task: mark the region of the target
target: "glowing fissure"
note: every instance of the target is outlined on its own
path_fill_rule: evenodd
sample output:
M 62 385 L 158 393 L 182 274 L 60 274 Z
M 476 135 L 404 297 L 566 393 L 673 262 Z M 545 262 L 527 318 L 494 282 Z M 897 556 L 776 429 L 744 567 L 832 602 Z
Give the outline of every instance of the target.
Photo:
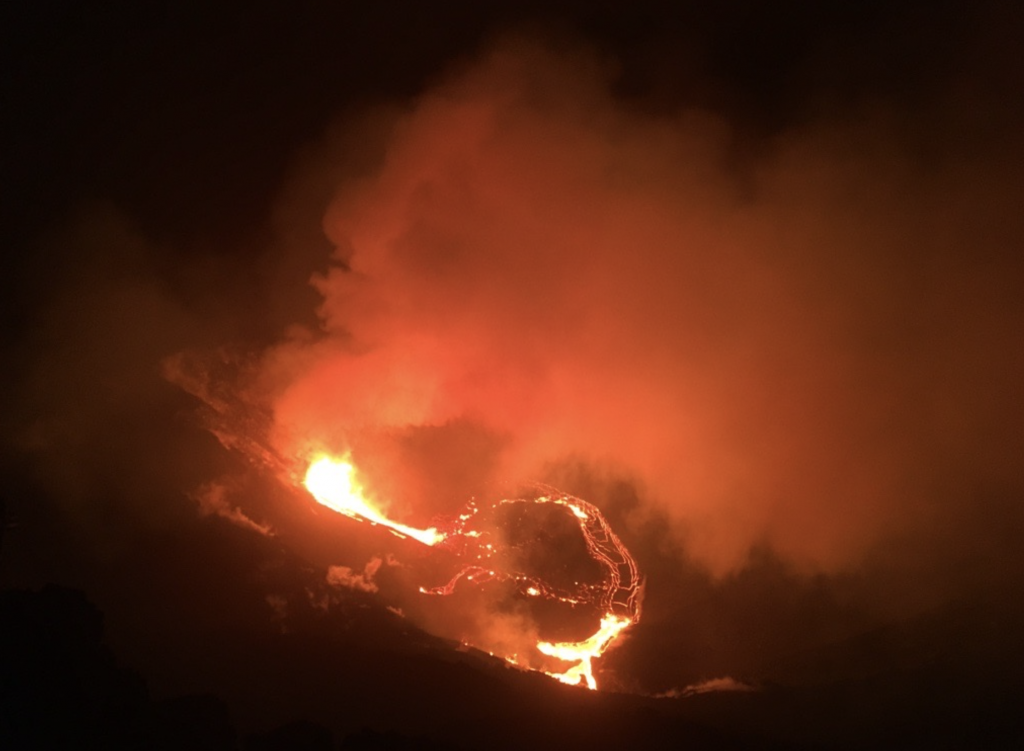
M 451 595 L 460 582 L 479 584 L 491 581 L 512 582 L 524 596 L 546 598 L 573 606 L 589 605 L 601 612 L 600 628 L 590 636 L 577 642 L 538 642 L 535 649 L 542 654 L 571 664 L 565 671 L 543 671 L 564 683 L 596 689 L 592 661 L 603 653 L 625 629 L 639 620 L 643 582 L 632 557 L 594 505 L 544 486 L 538 486 L 545 494 L 533 499 L 500 500 L 490 510 L 509 504 L 552 504 L 565 508 L 579 526 L 589 555 L 604 571 L 600 584 L 578 583 L 571 589 L 556 587 L 538 577 L 503 569 L 490 561 L 496 551 L 486 532 L 474 527 L 480 509 L 473 502 L 453 521 L 451 530 L 442 533 L 435 528 L 417 529 L 388 519 L 367 496 L 357 477 L 350 460 L 321 456 L 310 464 L 305 477 L 305 487 L 319 503 L 351 518 L 384 526 L 398 536 L 414 539 L 428 546 L 444 543 L 453 549 L 456 538 L 462 542 L 461 556 L 474 558 L 444 585 L 419 589 L 422 593 L 432 595 Z M 499 656 L 520 667 L 528 667 L 517 654 Z
M 634 623 L 635 619 L 616 615 L 609 613 L 602 618 L 600 629 L 587 639 L 579 642 L 565 642 L 559 643 L 539 642 L 536 647 L 543 654 L 576 664 L 562 673 L 548 672 L 552 677 L 569 684 L 576 685 L 583 679 L 591 690 L 598 688 L 592 672 L 592 659 L 601 655 L 617 636 L 626 628 Z
M 366 521 L 386 527 L 398 536 L 411 538 L 427 545 L 435 545 L 446 537 L 434 528 L 416 529 L 388 519 L 368 500 L 362 487 L 355 476 L 355 468 L 349 461 L 323 456 L 314 461 L 307 470 L 304 485 L 319 503 L 337 512 L 361 521 Z

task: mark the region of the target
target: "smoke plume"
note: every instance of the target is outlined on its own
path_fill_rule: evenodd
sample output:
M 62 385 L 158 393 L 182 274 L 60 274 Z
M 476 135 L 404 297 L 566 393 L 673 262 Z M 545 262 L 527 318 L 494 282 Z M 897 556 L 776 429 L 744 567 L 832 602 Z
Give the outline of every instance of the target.
M 997 154 L 981 143 L 947 138 L 967 114 L 954 107 L 939 124 L 914 130 L 886 108 L 864 107 L 786 130 L 752 148 L 728 121 L 696 109 L 652 113 L 625 104 L 610 93 L 610 71 L 587 52 L 558 52 L 513 39 L 433 88 L 391 122 L 379 166 L 354 179 L 341 175 L 323 225 L 335 248 L 331 269 L 315 276 L 321 332 L 299 331 L 264 357 L 263 383 L 272 396 L 276 445 L 284 452 L 309 443 L 353 450 L 384 495 L 436 511 L 436 497 L 490 481 L 544 478 L 571 460 L 633 481 L 649 515 L 667 518 L 676 545 L 719 574 L 741 566 L 753 546 L 766 545 L 799 565 L 835 571 L 893 539 L 939 547 L 979 507 L 1020 489 L 1021 349 L 1011 343 L 1023 320 L 1014 243 L 1023 235 L 1016 151 Z
M 50 495 L 83 547 L 112 557 L 144 527 L 168 528 L 201 510 L 287 542 L 305 508 L 278 519 L 266 480 L 217 479 L 240 469 L 195 435 L 194 402 L 161 377 L 166 372 L 229 423 L 217 436 L 243 454 L 298 460 L 313 450 L 348 451 L 391 517 L 422 528 L 518 481 L 546 481 L 600 505 L 650 581 L 647 627 L 667 644 L 683 642 L 674 609 L 722 595 L 686 643 L 676 664 L 695 664 L 716 637 L 731 651 L 722 623 L 752 623 L 770 609 L 751 592 L 818 596 L 808 571 L 825 571 L 850 600 L 905 602 L 931 588 L 940 595 L 1020 580 L 1024 355 L 1020 247 L 1024 232 L 1018 80 L 1000 78 L 1007 43 L 989 45 L 993 56 L 943 79 L 906 108 L 893 100 L 821 99 L 762 133 L 727 109 L 625 96 L 614 66 L 591 49 L 514 37 L 465 62 L 413 100 L 347 115 L 300 155 L 255 248 L 180 246 L 150 236 L 117 208 L 88 206 L 38 242 L 29 281 L 8 307 L 26 309 L 26 335 L 4 348 L 5 460 Z M 527 617 L 486 604 L 457 615 L 426 613 L 419 620 L 444 629 L 458 616 L 508 642 L 530 632 Z M 334 556 L 335 541 L 304 528 L 300 543 L 355 581 L 376 544 Z M 758 623 L 751 653 L 786 644 L 813 619 Z M 849 571 L 869 571 L 864 580 L 842 580 Z M 709 663 L 709 676 L 734 670 Z

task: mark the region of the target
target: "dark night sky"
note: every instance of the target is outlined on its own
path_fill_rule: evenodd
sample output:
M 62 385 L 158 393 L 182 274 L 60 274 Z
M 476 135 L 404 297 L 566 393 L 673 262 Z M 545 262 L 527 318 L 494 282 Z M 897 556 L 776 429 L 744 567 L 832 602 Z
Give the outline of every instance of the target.
M 144 676 L 154 699 L 208 693 L 221 698 L 241 736 L 304 718 L 329 728 L 338 742 L 368 727 L 366 741 L 486 748 L 500 727 L 504 744 L 614 744 L 647 730 L 652 744 L 749 747 L 1020 747 L 1024 734 L 1016 709 L 1024 695 L 1021 534 L 1024 530 L 1024 261 L 1024 63 L 1022 11 L 1002 2 L 310 2 L 4 3 L 0 8 L 3 153 L 0 162 L 2 483 L 7 518 L 0 548 L 0 585 L 7 591 L 53 583 L 81 589 L 104 615 L 105 639 L 120 662 Z M 334 423 L 373 423 L 352 435 L 414 514 L 447 512 L 503 473 L 526 471 L 600 505 L 648 577 L 644 619 L 604 661 L 604 683 L 630 695 L 587 698 L 450 646 L 466 623 L 415 606 L 405 567 L 383 567 L 377 596 L 327 586 L 327 566 L 361 568 L 376 555 L 430 565 L 387 535 L 323 515 L 243 452 L 228 452 L 201 426 L 200 406 L 166 365 L 178 353 L 240 371 L 213 377 L 237 401 L 228 430 L 253 435 L 273 410 L 276 428 L 261 436 L 276 451 L 286 429 L 329 431 Z M 276 536 L 266 537 L 197 502 L 214 487 Z M 725 676 L 759 688 L 686 699 L 652 698 Z M 329 400 L 310 402 L 366 342 L 370 353 Z M 342 268 L 358 269 L 379 286 L 356 287 Z

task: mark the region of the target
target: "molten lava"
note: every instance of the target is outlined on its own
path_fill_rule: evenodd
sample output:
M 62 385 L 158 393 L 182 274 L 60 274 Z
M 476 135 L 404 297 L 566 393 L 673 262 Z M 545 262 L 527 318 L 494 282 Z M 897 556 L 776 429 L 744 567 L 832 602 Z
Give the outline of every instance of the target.
M 323 456 L 313 462 L 308 469 L 304 481 L 305 486 L 319 503 L 337 512 L 358 520 L 364 520 L 386 527 L 398 536 L 413 538 L 426 545 L 434 545 L 446 537 L 433 528 L 423 530 L 410 527 L 388 519 L 367 498 L 364 490 L 355 476 L 355 469 L 349 461 Z
M 319 503 L 349 517 L 383 526 L 400 537 L 414 539 L 428 547 L 444 544 L 468 562 L 446 585 L 419 590 L 426 595 L 451 595 L 460 581 L 478 584 L 489 581 L 511 582 L 524 596 L 540 597 L 572 605 L 591 605 L 601 613 L 599 629 L 586 639 L 574 642 L 538 642 L 535 647 L 540 654 L 571 664 L 565 671 L 543 671 L 564 683 L 597 689 L 592 669 L 592 660 L 600 656 L 626 628 L 638 621 L 643 583 L 633 559 L 596 507 L 584 501 L 538 485 L 544 494 L 531 500 L 517 499 L 499 501 L 486 511 L 513 504 L 552 504 L 564 508 L 576 522 L 583 536 L 588 555 L 602 568 L 603 578 L 599 584 L 577 582 L 571 587 L 556 587 L 540 577 L 522 572 L 504 570 L 495 560 L 496 546 L 489 540 L 489 533 L 478 524 L 482 511 L 472 502 L 445 533 L 435 528 L 418 529 L 393 521 L 369 498 L 356 476 L 356 470 L 349 460 L 320 456 L 311 463 L 305 475 L 305 487 Z M 499 655 L 512 664 L 527 668 L 516 655 Z
M 592 673 L 592 659 L 601 655 L 618 635 L 635 621 L 632 619 L 608 613 L 602 618 L 600 629 L 587 639 L 579 642 L 567 642 L 559 643 L 539 642 L 536 647 L 541 653 L 569 662 L 576 662 L 574 666 L 562 673 L 547 673 L 563 682 L 577 686 L 582 678 L 590 689 L 596 689 L 596 683 Z

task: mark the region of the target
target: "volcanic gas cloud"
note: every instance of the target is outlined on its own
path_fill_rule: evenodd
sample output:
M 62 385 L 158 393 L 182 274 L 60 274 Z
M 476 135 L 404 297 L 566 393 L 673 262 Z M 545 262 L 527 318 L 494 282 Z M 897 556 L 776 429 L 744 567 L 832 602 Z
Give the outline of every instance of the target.
M 471 526 L 454 531 L 435 520 L 463 518 L 468 500 L 499 481 L 556 481 L 567 459 L 631 481 L 645 503 L 631 521 L 640 526 L 651 512 L 666 520 L 669 538 L 714 573 L 740 566 L 752 545 L 764 544 L 803 566 L 832 570 L 849 564 L 880 541 L 938 524 L 933 498 L 945 497 L 981 463 L 992 481 L 1014 482 L 1018 472 L 993 416 L 1017 403 L 997 403 L 1022 363 L 992 338 L 1021 318 L 999 239 L 1022 234 L 1009 169 L 986 163 L 987 190 L 968 179 L 970 162 L 953 155 L 922 168 L 900 148 L 885 117 L 873 112 L 784 131 L 755 150 L 725 121 L 696 110 L 648 112 L 619 102 L 609 91 L 610 71 L 588 53 L 562 54 L 519 40 L 506 43 L 428 91 L 405 109 L 376 115 L 331 143 L 295 182 L 284 207 L 301 203 L 313 185 L 333 185 L 323 225 L 335 251 L 311 280 L 320 297 L 317 328 L 297 327 L 222 388 L 178 362 L 176 378 L 212 404 L 221 439 L 271 465 L 297 489 L 316 456 L 347 457 L 403 535 L 421 529 L 426 545 L 473 541 Z M 579 519 L 586 540 L 605 536 L 613 570 L 635 569 L 596 507 L 552 491 L 536 495 Z M 541 579 L 474 560 L 476 577 L 510 577 L 527 597 Z M 1010 228 L 973 246 L 989 263 L 962 264 L 960 250 L 985 226 Z M 339 151 L 362 154 L 337 175 L 328 156 Z M 354 515 L 381 525 L 380 510 L 355 509 Z M 627 608 L 614 614 L 631 621 L 638 611 Z

